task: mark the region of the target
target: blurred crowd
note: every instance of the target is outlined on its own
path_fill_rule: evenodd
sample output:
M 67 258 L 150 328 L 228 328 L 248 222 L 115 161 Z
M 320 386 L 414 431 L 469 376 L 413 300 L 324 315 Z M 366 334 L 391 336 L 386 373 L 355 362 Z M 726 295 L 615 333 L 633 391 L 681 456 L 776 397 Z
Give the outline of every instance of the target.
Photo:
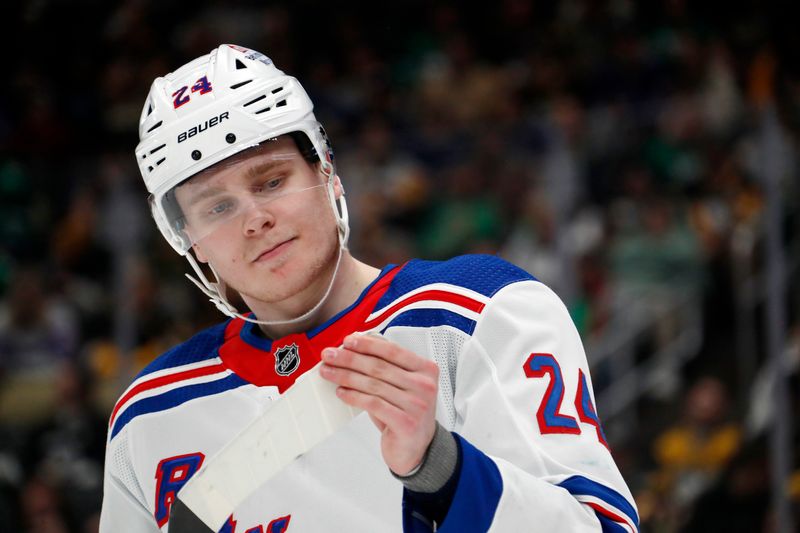
M 702 343 L 669 375 L 669 384 L 640 397 L 623 412 L 636 420 L 637 431 L 611 440 L 615 455 L 634 493 L 646 531 L 772 531 L 775 526 L 770 501 L 768 429 L 779 415 L 768 402 L 763 293 L 758 287 L 764 273 L 765 158 L 779 160 L 787 276 L 787 359 L 792 361 L 791 402 L 797 413 L 800 357 L 797 142 L 800 131 L 800 73 L 792 17 L 754 6 L 664 0 L 656 2 L 569 0 L 557 2 L 506 0 L 478 7 L 411 0 L 390 5 L 337 8 L 316 2 L 198 1 L 189 5 L 143 0 L 67 2 L 18 2 L 1 23 L 6 35 L 18 35 L 0 97 L 0 531 L 97 532 L 107 420 L 114 401 L 136 372 L 161 352 L 222 318 L 182 276 L 187 266 L 157 234 L 134 159 L 139 114 L 152 80 L 227 41 L 260 50 L 301 80 L 331 138 L 351 212 L 353 254 L 378 267 L 416 257 L 439 259 L 462 253 L 493 253 L 522 266 L 555 290 L 566 303 L 593 359 L 592 342 L 619 324 L 631 328 L 645 309 L 656 318 L 636 343 L 633 363 L 642 362 L 686 327 L 681 303 L 688 294 L 702 317 Z M 796 511 L 800 500 L 800 473 L 787 486 Z M 594 383 L 613 382 L 615 373 L 603 367 Z M 762 142 L 771 123 L 779 145 Z M 797 432 L 790 445 L 797 461 Z

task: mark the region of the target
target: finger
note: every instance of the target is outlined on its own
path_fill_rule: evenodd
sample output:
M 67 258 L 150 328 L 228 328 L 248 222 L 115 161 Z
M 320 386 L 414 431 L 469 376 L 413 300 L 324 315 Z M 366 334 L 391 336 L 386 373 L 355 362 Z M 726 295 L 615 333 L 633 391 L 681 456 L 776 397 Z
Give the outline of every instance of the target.
M 407 371 L 403 368 L 378 357 L 355 352 L 344 348 L 338 349 L 331 348 L 323 351 L 323 360 L 327 365 L 349 369 L 388 383 L 402 390 L 415 391 L 426 388 L 422 381 L 431 380 L 432 376 Z
M 387 426 L 381 420 L 377 418 L 373 415 L 369 413 L 368 414 L 368 415 L 373 423 L 381 433 L 383 433 Z
M 414 433 L 419 425 L 418 418 L 413 416 L 394 405 L 379 397 L 366 394 L 360 391 L 339 386 L 336 391 L 337 396 L 347 404 L 361 409 L 367 412 L 373 420 L 377 420 L 383 424 L 383 431 L 387 429 L 395 433 L 408 435 Z
M 333 367 L 323 364 L 320 370 L 322 377 L 348 389 L 355 390 L 368 395 L 378 397 L 402 410 L 414 413 L 424 412 L 429 406 L 420 395 L 411 393 L 398 388 L 384 381 L 356 372 L 347 369 Z
M 431 370 L 429 363 L 433 363 L 432 362 L 381 337 L 371 334 L 353 334 L 346 336 L 343 342 L 343 347 L 350 350 L 378 357 L 403 368 L 408 371 Z

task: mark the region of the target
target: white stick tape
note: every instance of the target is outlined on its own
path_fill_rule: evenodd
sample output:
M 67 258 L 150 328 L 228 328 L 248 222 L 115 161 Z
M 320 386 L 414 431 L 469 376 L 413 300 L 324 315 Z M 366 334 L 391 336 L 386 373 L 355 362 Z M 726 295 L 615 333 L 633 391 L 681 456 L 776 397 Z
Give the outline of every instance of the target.
M 214 531 L 218 531 L 237 507 L 257 489 L 294 460 L 340 429 L 362 411 L 344 404 L 335 394 L 336 385 L 320 377 L 318 364 L 303 375 L 276 401 L 263 413 L 208 461 L 185 485 L 178 496 L 192 512 Z

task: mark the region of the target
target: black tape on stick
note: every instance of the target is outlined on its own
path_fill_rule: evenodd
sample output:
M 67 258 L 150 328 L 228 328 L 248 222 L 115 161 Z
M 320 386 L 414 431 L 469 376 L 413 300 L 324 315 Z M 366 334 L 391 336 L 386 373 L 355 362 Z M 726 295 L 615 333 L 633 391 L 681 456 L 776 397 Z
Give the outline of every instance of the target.
M 169 527 L 168 529 L 169 533 L 216 533 L 203 522 L 178 498 L 172 505 L 170 510 Z

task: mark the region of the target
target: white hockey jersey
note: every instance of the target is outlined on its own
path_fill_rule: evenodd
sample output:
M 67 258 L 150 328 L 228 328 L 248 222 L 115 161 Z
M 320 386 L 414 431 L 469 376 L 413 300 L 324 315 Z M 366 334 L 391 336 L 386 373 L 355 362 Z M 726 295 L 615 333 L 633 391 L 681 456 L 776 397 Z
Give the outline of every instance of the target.
M 589 371 L 580 338 L 563 303 L 551 290 L 520 269 L 494 256 L 461 256 L 445 262 L 413 261 L 401 266 L 387 266 L 355 303 L 318 328 L 272 341 L 259 335 L 254 325 L 236 318 L 204 331 L 158 358 L 142 371 L 118 401 L 110 418 L 100 532 L 166 532 L 170 505 L 187 479 L 319 360 L 322 348 L 340 345 L 345 336 L 355 331 L 381 331 L 386 338 L 438 363 L 441 371 L 436 419 L 459 439 L 462 456 L 456 492 L 439 532 L 638 531 L 638 517 L 634 501 L 612 458 L 595 410 Z M 321 532 L 428 532 L 431 527 L 418 518 L 399 481 L 392 478 L 380 455 L 380 434 L 364 412 L 344 428 L 269 480 L 236 510 L 221 531 L 244 533 Z

